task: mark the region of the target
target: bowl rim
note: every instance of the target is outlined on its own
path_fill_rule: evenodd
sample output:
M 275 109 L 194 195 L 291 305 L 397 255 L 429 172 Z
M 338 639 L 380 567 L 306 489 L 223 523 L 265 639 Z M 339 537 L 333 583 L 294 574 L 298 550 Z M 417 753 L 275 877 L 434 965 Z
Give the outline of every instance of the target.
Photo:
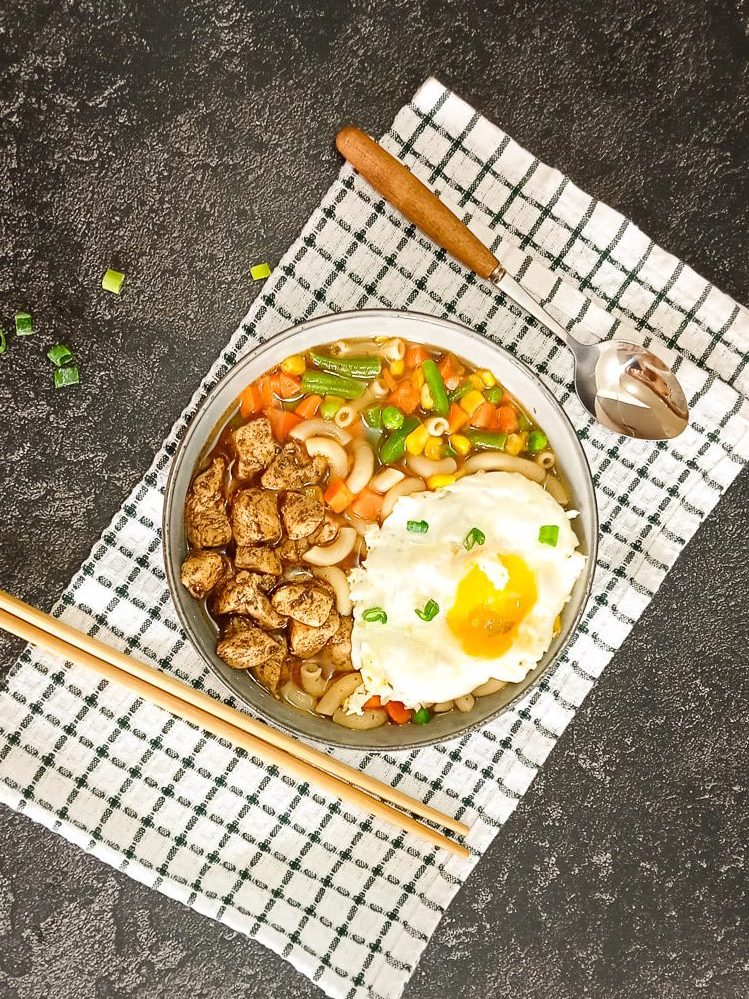
M 600 535 L 600 522 L 594 481 L 588 460 L 573 424 L 559 401 L 534 371 L 505 348 L 490 338 L 461 323 L 446 318 L 412 310 L 375 308 L 350 310 L 325 314 L 288 327 L 255 344 L 223 373 L 200 401 L 189 419 L 171 458 L 165 486 L 162 513 L 162 555 L 171 598 L 181 626 L 193 648 L 223 687 L 227 687 L 243 706 L 261 717 L 265 723 L 281 728 L 296 737 L 325 746 L 370 753 L 395 753 L 446 744 L 484 728 L 511 709 L 549 677 L 576 634 L 581 620 L 588 606 L 596 570 Z M 566 635 L 542 670 L 522 687 L 508 700 L 480 719 L 470 720 L 471 712 L 465 713 L 466 724 L 454 733 L 404 742 L 394 746 L 354 745 L 342 736 L 350 730 L 330 723 L 331 737 L 323 737 L 304 730 L 305 712 L 297 710 L 300 725 L 270 717 L 257 702 L 230 688 L 214 662 L 204 653 L 199 636 L 182 604 L 183 588 L 172 559 L 174 539 L 170 520 L 177 480 L 189 445 L 200 427 L 203 412 L 211 407 L 227 380 L 270 350 L 304 332 L 361 315 L 374 319 L 388 317 L 404 321 L 419 320 L 454 329 L 483 345 L 488 344 L 523 375 L 529 377 L 571 433 L 590 502 L 591 536 L 584 569 L 585 579 L 577 610 L 567 624 Z M 226 416 L 226 412 L 211 428 L 200 449 L 202 456 L 216 428 Z

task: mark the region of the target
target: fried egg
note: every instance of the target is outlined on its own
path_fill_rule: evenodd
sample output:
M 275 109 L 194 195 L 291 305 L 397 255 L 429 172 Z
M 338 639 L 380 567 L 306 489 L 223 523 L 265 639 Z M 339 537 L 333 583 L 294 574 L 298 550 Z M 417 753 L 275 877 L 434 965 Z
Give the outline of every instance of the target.
M 400 498 L 380 528 L 375 525 L 366 531 L 367 556 L 349 575 L 354 611 L 351 659 L 361 672 L 367 695 L 402 701 L 408 707 L 447 701 L 466 695 L 490 679 L 518 682 L 539 662 L 552 643 L 556 622 L 585 563 L 567 512 L 538 484 L 515 472 L 478 472 L 434 492 L 411 494 Z M 539 538 L 556 535 L 556 544 L 545 543 Z

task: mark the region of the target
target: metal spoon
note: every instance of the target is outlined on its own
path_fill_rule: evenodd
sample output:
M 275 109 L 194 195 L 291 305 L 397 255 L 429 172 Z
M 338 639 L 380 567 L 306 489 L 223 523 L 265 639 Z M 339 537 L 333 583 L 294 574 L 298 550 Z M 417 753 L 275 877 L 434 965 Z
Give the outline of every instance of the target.
M 577 395 L 590 414 L 601 424 L 614 432 L 637 439 L 661 440 L 674 438 L 684 430 L 688 421 L 688 405 L 683 390 L 672 370 L 652 352 L 637 344 L 619 338 L 585 344 L 573 337 L 503 268 L 499 261 L 446 205 L 401 163 L 358 128 L 349 126 L 340 130 L 336 138 L 337 148 L 368 182 L 406 217 L 460 262 L 494 284 L 508 297 L 562 340 L 573 353 L 575 364 L 574 382 Z

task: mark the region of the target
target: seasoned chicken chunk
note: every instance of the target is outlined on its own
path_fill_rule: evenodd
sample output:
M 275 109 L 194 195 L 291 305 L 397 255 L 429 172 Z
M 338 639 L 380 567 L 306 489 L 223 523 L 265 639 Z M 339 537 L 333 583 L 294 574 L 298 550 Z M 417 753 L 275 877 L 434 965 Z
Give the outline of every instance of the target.
M 181 582 L 195 598 L 201 599 L 211 592 L 226 574 L 229 568 L 226 557 L 216 552 L 208 551 L 194 551 L 186 558 L 181 567 Z
M 292 541 L 307 537 L 315 532 L 323 522 L 324 514 L 324 508 L 322 497 L 312 490 L 308 493 L 291 491 L 286 493 L 281 503 L 281 515 L 286 534 Z
M 266 661 L 254 668 L 253 673 L 258 681 L 275 693 L 281 681 L 288 677 L 288 670 L 286 666 L 286 656 L 287 650 L 285 638 L 279 636 L 273 636 L 278 649 Z
M 279 555 L 275 549 L 260 547 L 237 547 L 234 560 L 237 569 L 247 569 L 255 572 L 274 576 L 282 573 L 282 565 Z
M 225 459 L 217 456 L 206 469 L 195 477 L 188 492 L 185 504 L 185 526 L 188 539 L 193 547 L 203 549 L 223 546 L 231 540 L 231 527 L 222 488 L 226 469 Z
M 331 663 L 335 666 L 339 667 L 351 665 L 351 651 L 352 647 L 351 640 L 353 621 L 352 616 L 340 617 L 339 628 L 329 641 L 326 647 Z
M 309 658 L 319 653 L 328 641 L 338 631 L 340 620 L 336 610 L 332 608 L 322 626 L 316 628 L 291 619 L 289 626 L 289 641 L 292 652 L 301 658 Z
M 294 442 L 289 442 L 273 460 L 260 478 L 262 486 L 268 489 L 279 490 L 286 489 L 297 490 L 309 485 L 316 484 L 321 481 L 327 469 L 327 464 L 321 456 L 316 456 L 312 458 Z
M 326 513 L 323 521 L 320 525 L 306 540 L 312 545 L 325 545 L 333 541 L 337 535 L 339 530 L 339 524 Z
M 264 631 L 240 619 L 234 619 L 217 644 L 217 654 L 227 665 L 234 669 L 256 669 L 266 662 L 279 654 L 279 643 Z
M 334 599 L 332 594 L 315 583 L 299 583 L 293 582 L 281 586 L 276 590 L 271 598 L 271 602 L 276 611 L 298 622 L 317 628 L 325 623 L 333 606 Z
M 281 526 L 278 513 L 276 495 L 263 489 L 248 488 L 240 490 L 234 495 L 232 504 L 231 527 L 238 547 L 249 546 L 278 540 L 281 534 Z
M 293 565 L 301 563 L 302 557 L 309 547 L 308 539 L 303 539 L 296 541 L 284 538 L 275 550 L 276 550 L 283 564 Z
M 276 444 L 273 437 L 269 420 L 265 416 L 261 416 L 240 427 L 233 432 L 233 441 L 237 456 L 236 475 L 242 479 L 246 479 L 266 468 L 276 454 Z
M 222 583 L 215 593 L 213 608 L 214 613 L 218 615 L 231 614 L 238 614 L 250 616 L 265 628 L 274 629 L 282 628 L 287 620 L 278 614 L 263 591 L 260 578 L 247 571 L 240 571 L 232 578 Z

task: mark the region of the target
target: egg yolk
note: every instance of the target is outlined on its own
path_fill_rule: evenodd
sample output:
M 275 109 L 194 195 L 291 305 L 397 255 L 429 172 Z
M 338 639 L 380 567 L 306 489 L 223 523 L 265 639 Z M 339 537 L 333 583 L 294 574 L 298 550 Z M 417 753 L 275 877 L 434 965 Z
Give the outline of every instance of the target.
M 500 556 L 499 561 L 506 571 L 507 579 L 503 587 L 499 588 L 478 564 L 474 564 L 457 586 L 454 605 L 447 614 L 447 625 L 460 642 L 464 652 L 469 655 L 484 658 L 495 658 L 505 653 L 513 643 L 519 625 L 536 601 L 537 594 L 534 576 L 522 558 L 516 555 Z

